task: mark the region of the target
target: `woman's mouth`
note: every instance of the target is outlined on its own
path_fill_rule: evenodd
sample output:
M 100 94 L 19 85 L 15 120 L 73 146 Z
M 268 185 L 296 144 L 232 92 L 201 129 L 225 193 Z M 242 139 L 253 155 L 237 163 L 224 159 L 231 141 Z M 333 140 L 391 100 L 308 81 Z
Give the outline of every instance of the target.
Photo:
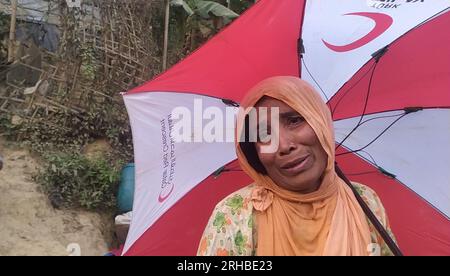
M 292 161 L 285 163 L 281 168 L 283 171 L 290 175 L 295 175 L 300 173 L 304 171 L 309 168 L 311 161 L 311 155 L 307 155 L 303 156 Z

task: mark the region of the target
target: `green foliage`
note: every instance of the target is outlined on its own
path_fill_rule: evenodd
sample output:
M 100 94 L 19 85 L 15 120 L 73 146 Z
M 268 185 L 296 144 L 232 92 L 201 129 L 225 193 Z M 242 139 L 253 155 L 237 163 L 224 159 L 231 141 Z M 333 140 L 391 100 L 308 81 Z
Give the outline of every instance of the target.
M 210 14 L 214 15 L 218 17 L 223 17 L 227 19 L 233 19 L 238 17 L 239 15 L 233 11 L 222 5 L 213 1 L 196 1 L 196 10 L 199 15 L 203 18 L 208 19 L 210 18 Z
M 51 118 L 43 118 L 31 122 L 27 122 L 15 127 L 10 125 L 6 119 L 4 119 L 3 128 L 9 129 L 15 136 L 11 137 L 29 146 L 35 152 L 42 155 L 48 152 L 56 152 L 75 153 L 80 152 L 82 148 L 95 139 L 106 138 L 112 148 L 112 152 L 116 157 L 116 159 L 124 163 L 129 162 L 133 160 L 133 151 L 131 130 L 129 124 L 127 114 L 124 106 L 120 104 L 111 101 L 101 104 L 93 104 L 88 112 L 75 114 L 68 112 L 60 112 L 53 114 Z
M 217 0 L 215 1 L 189 0 L 171 0 L 171 9 L 169 35 L 168 64 L 173 65 L 200 46 L 233 20 L 239 16 L 235 11 L 226 7 L 226 1 Z M 235 10 L 244 11 L 243 6 L 247 1 L 238 1 L 230 4 L 237 9 Z M 154 34 L 160 36 L 163 31 L 156 28 Z M 162 42 L 161 37 L 158 37 L 158 40 Z M 164 19 L 162 14 L 160 20 Z
M 19 127 L 12 124 L 11 121 L 11 117 L 9 114 L 5 113 L 0 113 L 0 135 L 6 138 L 13 138 L 18 130 Z
M 171 3 L 169 3 L 173 6 L 180 7 L 182 7 L 186 13 L 190 16 L 194 14 L 194 12 L 191 8 L 190 6 L 186 1 L 182 0 L 171 0 Z
M 171 5 L 175 6 L 182 7 L 189 16 L 198 15 L 205 19 L 209 19 L 211 14 L 219 17 L 223 17 L 228 19 L 232 19 L 240 16 L 232 10 L 229 9 L 221 4 L 217 2 L 212 1 L 192 0 L 187 1 L 179 0 L 171 0 Z
M 2 36 L 9 33 L 10 21 L 10 16 L 0 11 L 0 36 Z
M 46 193 L 48 193 L 50 201 L 54 207 L 70 207 L 74 208 L 81 207 L 89 209 L 106 209 L 113 208 L 116 204 L 115 196 L 118 184 L 119 174 L 110 163 L 103 159 L 90 160 L 79 154 L 50 154 L 45 157 L 46 161 L 46 165 L 34 179 L 43 186 Z
M 6 39 L 8 36 L 10 24 L 10 16 L 0 11 L 0 63 L 4 62 L 5 59 L 6 61 L 7 55 L 7 43 L 4 42 L 8 41 Z
M 73 152 L 79 152 L 82 146 L 90 141 L 89 132 L 91 125 L 88 121 L 76 116 L 69 116 L 69 114 L 64 112 L 60 112 L 53 115 L 52 120 L 46 120 L 45 118 L 28 123 L 24 123 L 16 134 L 18 141 L 22 142 L 26 145 L 30 146 L 33 151 L 41 155 L 51 151 L 60 151 L 68 153 Z
M 169 66 L 174 65 L 196 49 L 219 31 L 254 3 L 254 0 L 231 0 L 231 9 L 227 9 L 227 0 L 204 1 L 200 0 L 171 0 L 169 28 L 168 62 Z M 151 17 L 152 33 L 154 40 L 160 49 L 159 55 L 162 56 L 162 50 L 164 31 L 164 10 L 165 3 L 161 0 L 153 0 L 155 1 L 151 11 Z
M 97 68 L 94 50 L 92 47 L 82 47 L 81 50 L 81 58 L 82 62 L 80 67 L 80 71 L 83 76 L 88 80 L 92 81 L 95 79 L 95 75 L 97 70 Z
M 236 13 L 241 14 L 251 6 L 255 3 L 255 0 L 230 0 L 231 2 L 231 9 L 236 12 Z
M 35 177 L 36 181 L 41 184 L 54 207 L 97 209 L 113 209 L 116 205 L 115 197 L 120 169 L 123 164 L 133 160 L 131 134 L 126 113 L 123 107 L 105 104 L 103 108 L 97 107 L 88 112 L 77 115 L 62 112 L 53 115 L 50 125 L 48 121 L 42 120 L 38 123 L 25 123 L 15 126 L 10 123 L 10 119 L 5 116 L 0 116 L 0 132 L 9 134 L 12 139 L 15 135 L 21 137 L 23 143 L 44 158 L 44 168 Z M 106 137 L 112 149 L 106 156 L 95 160 L 90 160 L 80 154 L 82 148 L 90 142 L 101 137 Z

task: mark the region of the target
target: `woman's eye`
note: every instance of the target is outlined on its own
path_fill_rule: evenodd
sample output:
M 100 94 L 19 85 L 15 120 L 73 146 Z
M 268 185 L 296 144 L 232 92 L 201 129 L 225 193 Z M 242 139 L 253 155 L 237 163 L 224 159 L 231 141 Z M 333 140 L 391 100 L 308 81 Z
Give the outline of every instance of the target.
M 288 125 L 297 125 L 305 120 L 304 119 L 302 116 L 296 115 L 297 116 L 292 116 L 287 118 L 287 121 Z

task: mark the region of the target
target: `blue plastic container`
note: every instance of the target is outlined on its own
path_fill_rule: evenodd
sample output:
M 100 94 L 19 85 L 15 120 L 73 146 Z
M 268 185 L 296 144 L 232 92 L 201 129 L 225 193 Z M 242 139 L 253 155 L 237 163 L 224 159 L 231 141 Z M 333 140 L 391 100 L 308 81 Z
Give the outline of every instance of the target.
M 125 213 L 131 211 L 133 206 L 134 189 L 135 183 L 135 163 L 129 163 L 122 168 L 120 181 L 117 199 L 118 209 L 120 213 Z

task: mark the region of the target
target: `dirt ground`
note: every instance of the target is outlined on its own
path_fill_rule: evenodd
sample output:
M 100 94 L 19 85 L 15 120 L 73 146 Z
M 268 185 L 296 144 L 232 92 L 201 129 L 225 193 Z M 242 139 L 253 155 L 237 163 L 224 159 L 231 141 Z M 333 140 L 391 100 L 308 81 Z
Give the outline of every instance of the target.
M 4 165 L 0 173 L 0 256 L 10 255 L 103 255 L 108 252 L 108 237 L 111 237 L 112 218 L 108 215 L 104 215 L 83 211 L 56 210 L 50 204 L 46 196 L 40 191 L 39 185 L 32 181 L 32 176 L 37 170 L 39 165 L 37 159 L 33 158 L 28 151 L 15 144 L 0 139 L 0 153 L 4 160 Z

